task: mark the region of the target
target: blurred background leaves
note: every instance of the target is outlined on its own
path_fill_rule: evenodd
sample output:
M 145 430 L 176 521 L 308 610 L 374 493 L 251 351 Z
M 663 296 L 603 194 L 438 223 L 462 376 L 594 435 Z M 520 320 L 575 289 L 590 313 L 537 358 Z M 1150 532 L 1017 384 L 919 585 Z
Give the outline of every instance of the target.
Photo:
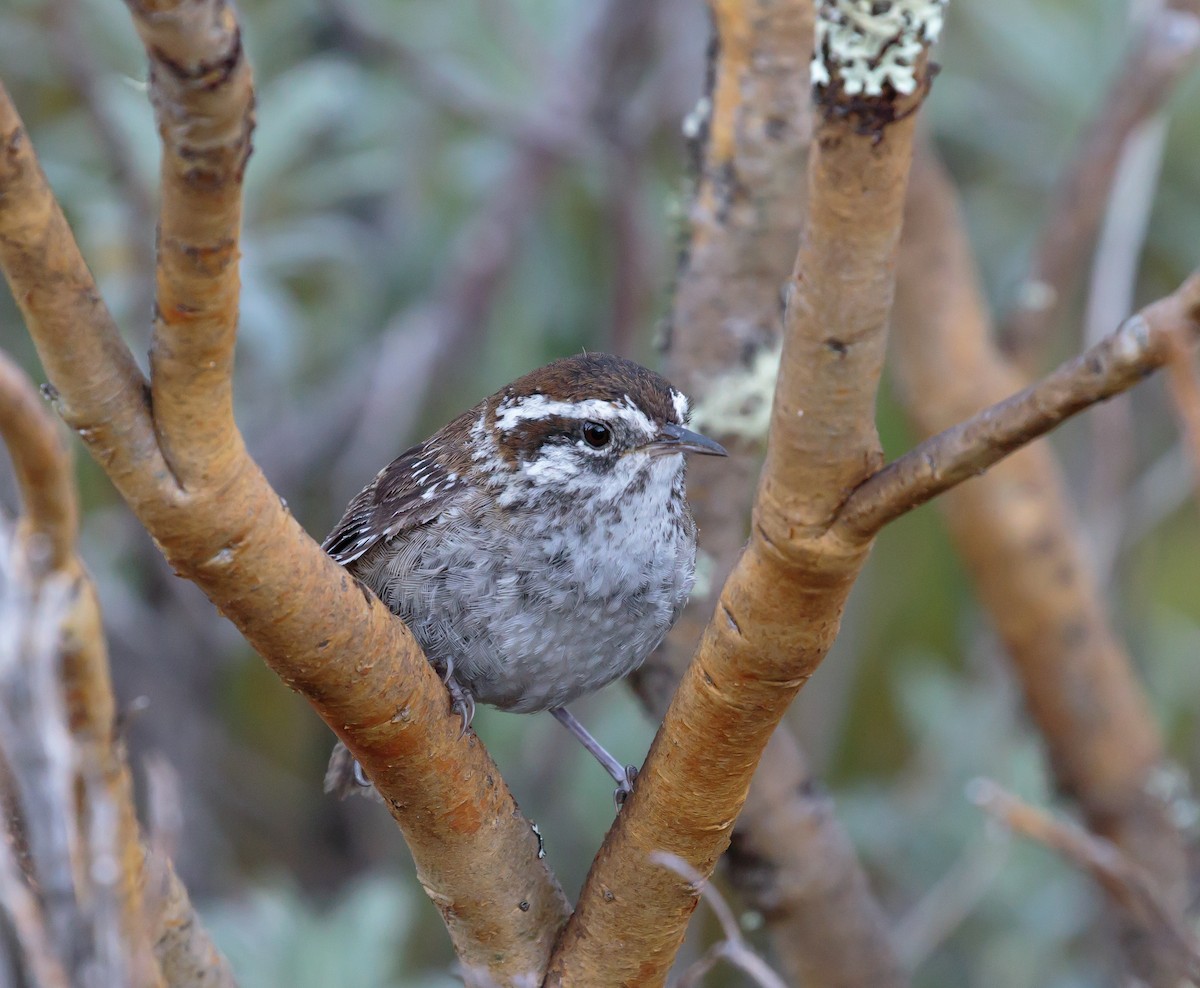
M 581 348 L 623 351 L 653 365 L 656 323 L 666 309 L 689 185 L 681 122 L 702 92 L 709 24 L 701 0 L 581 3 L 576 0 L 308 0 L 253 0 L 240 6 L 258 85 L 258 128 L 247 184 L 237 410 L 249 447 L 299 518 L 320 539 L 377 467 L 478 398 L 535 365 Z M 922 985 L 1065 988 L 1106 983 L 1107 948 L 1092 925 L 1099 899 L 1090 881 L 1044 850 L 998 836 L 962 795 L 968 779 L 987 774 L 1038 803 L 1053 801 L 1039 746 L 935 512 L 925 509 L 902 519 L 883 535 L 849 608 L 842 640 L 790 714 L 836 800 Z M 78 469 L 86 510 L 83 552 L 102 594 L 120 700 L 150 699 L 129 725 L 134 756 L 162 752 L 182 778 L 184 822 L 178 865 L 248 988 L 280 984 L 447 985 L 451 955 L 437 916 L 419 893 L 399 834 L 374 803 L 332 804 L 319 790 L 331 739 L 305 705 L 283 689 L 193 586 L 173 577 L 98 470 L 80 456 Z M 960 184 L 990 298 L 1000 313 L 1010 307 L 1052 185 L 1121 59 L 1130 13 L 1122 2 L 955 0 L 939 56 L 943 66 L 929 108 L 937 138 Z M 140 49 L 117 0 L 12 0 L 0 10 L 0 68 L 29 126 L 47 172 L 129 342 L 143 354 L 149 329 L 147 253 L 153 245 L 152 215 L 129 205 L 153 202 L 157 153 Z M 1200 524 L 1162 383 L 1152 380 L 1132 397 L 1133 433 L 1126 440 L 1074 423 L 1055 438 L 1098 551 L 1117 624 L 1130 642 L 1176 759 L 1193 778 L 1200 769 Z M 527 813 L 538 822 L 568 894 L 574 894 L 611 818 L 611 785 L 550 719 L 482 711 L 476 723 Z M 1176 95 L 1135 298 L 1139 304 L 1171 288 L 1196 264 L 1200 209 L 1200 81 L 1193 74 Z M 621 760 L 640 762 L 654 730 L 624 689 L 614 686 L 580 711 Z M 11 300 L 0 299 L 2 343 L 40 375 Z M 1124 485 L 1095 505 L 1094 463 L 1126 455 L 1132 465 Z M 879 421 L 889 455 L 904 450 L 909 437 L 886 392 Z M 1078 301 L 1055 350 L 1069 353 L 1080 339 Z M 714 931 L 699 917 L 691 936 L 698 944 Z M 709 983 L 741 983 L 718 972 Z

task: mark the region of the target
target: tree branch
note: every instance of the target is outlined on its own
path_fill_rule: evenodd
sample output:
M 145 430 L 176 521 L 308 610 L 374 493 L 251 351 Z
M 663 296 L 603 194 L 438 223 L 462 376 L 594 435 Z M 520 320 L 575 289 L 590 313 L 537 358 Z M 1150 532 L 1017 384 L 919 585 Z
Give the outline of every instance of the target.
M 844 503 L 836 527 L 843 536 L 852 540 L 870 537 L 890 521 L 985 470 L 1013 452 L 1052 430 L 1072 415 L 1128 389 L 1169 361 L 1174 338 L 1193 344 L 1200 335 L 1200 271 L 1186 280 L 1175 293 L 1150 305 L 1125 323 L 1107 339 L 1067 362 L 1035 384 L 923 442 L 858 486 Z
M 715 39 L 708 91 L 688 125 L 702 149 L 697 186 L 689 214 L 689 237 L 676 282 L 666 356 L 669 377 L 692 397 L 695 427 L 721 441 L 731 456 L 718 462 L 698 458 L 688 466 L 688 492 L 710 574 L 698 587 L 665 645 L 649 659 L 632 684 L 656 721 L 661 719 L 747 536 L 746 524 L 766 436 L 782 331 L 780 290 L 791 272 L 806 200 L 795 179 L 805 171 L 811 137 L 810 76 L 814 10 L 810 0 L 759 3 L 712 2 Z M 780 726 L 763 753 L 725 860 L 731 882 L 747 904 L 762 914 L 781 965 L 794 981 L 805 984 L 894 986 L 904 984 L 884 919 L 829 798 L 814 781 L 802 751 L 786 725 Z
M 1167 381 L 1185 446 L 1189 453 L 1196 480 L 1196 489 L 1200 494 L 1200 379 L 1197 368 L 1195 351 L 1190 342 L 1179 336 L 1169 338 L 1169 348 L 1166 361 Z
M 20 533 L 26 544 L 25 552 L 41 573 L 63 568 L 73 556 L 78 524 L 78 510 L 73 490 L 70 455 L 54 423 L 48 420 L 35 387 L 13 361 L 0 351 L 0 435 L 9 449 L 22 501 Z
M 831 646 L 846 597 L 870 545 L 824 538 L 836 505 L 828 496 L 860 482 L 880 457 L 873 419 L 911 146 L 914 116 L 924 94 L 924 50 L 939 25 L 915 19 L 881 37 L 864 38 L 854 6 L 826 3 L 820 10 L 826 26 L 820 53 L 826 81 L 817 91 L 823 118 L 817 126 L 809 174 L 809 223 L 799 251 L 785 318 L 784 347 L 752 539 L 723 589 L 716 612 L 669 708 L 632 794 L 605 840 L 551 963 L 548 984 L 662 984 L 697 900 L 695 887 L 670 871 L 646 867 L 655 852 L 675 854 L 706 878 L 727 845 L 760 755 L 783 712 Z M 875 93 L 872 74 L 854 53 L 876 40 L 889 53 L 914 45 L 922 57 Z M 897 4 L 893 14 L 912 15 L 906 4 Z M 617 955 L 610 946 L 617 941 L 626 947 Z
M 288 684 L 303 693 L 359 760 L 384 796 L 411 847 L 422 884 L 439 907 L 471 980 L 506 983 L 540 974 L 567 905 L 497 769 L 473 734 L 461 740 L 441 683 L 403 624 L 350 580 L 297 524 L 245 452 L 232 419 L 230 374 L 236 310 L 240 176 L 248 150 L 249 74 L 229 7 L 210 2 L 134 9 L 134 19 L 155 52 L 150 87 L 166 142 L 152 416 L 143 379 L 105 312 L 10 104 L 0 105 L 0 259 L 68 417 L 178 571 L 196 582 Z
M 190 4 L 162 0 L 128 0 L 133 22 L 149 56 L 149 90 L 163 149 L 161 171 L 162 204 L 159 219 L 155 324 L 151 355 L 151 397 L 158 444 L 176 481 L 185 492 L 195 484 L 221 484 L 220 468 L 237 464 L 240 441 L 232 415 L 232 370 L 240 287 L 238 266 L 243 173 L 250 154 L 254 123 L 252 78 L 233 8 L 222 0 Z
M 19 555 L 29 568 L 27 588 L 16 587 L 22 578 L 17 565 L 10 560 L 9 593 L 25 592 L 43 614 L 45 625 L 38 634 L 49 637 L 48 669 L 37 669 L 32 661 L 23 669 L 8 671 L 20 678 L 53 677 L 52 689 L 61 688 L 63 713 L 76 753 L 60 765 L 69 775 L 64 802 L 56 811 L 70 815 L 59 820 L 45 818 L 54 811 L 48 804 L 25 820 L 25 830 L 73 827 L 81 837 L 70 858 L 75 863 L 74 894 L 81 905 L 105 885 L 98 876 L 101 859 L 108 856 L 116 870 L 110 885 L 117 917 L 113 928 L 136 983 L 149 986 L 163 983 L 150 951 L 142 898 L 142 855 L 129 774 L 114 737 L 115 713 L 99 611 L 94 590 L 74 552 L 78 513 L 68 453 L 62 443 L 56 423 L 40 408 L 34 384 L 0 351 L 0 431 L 13 459 L 25 509 L 20 529 L 25 535 Z M 94 923 L 106 913 L 98 903 L 90 908 Z M 92 864 L 91 871 L 80 867 L 80 854 Z M 53 720 L 53 711 L 42 710 L 43 720 Z M 37 697 L 39 688 L 31 685 L 29 695 Z M 85 797 L 76 802 L 77 787 Z

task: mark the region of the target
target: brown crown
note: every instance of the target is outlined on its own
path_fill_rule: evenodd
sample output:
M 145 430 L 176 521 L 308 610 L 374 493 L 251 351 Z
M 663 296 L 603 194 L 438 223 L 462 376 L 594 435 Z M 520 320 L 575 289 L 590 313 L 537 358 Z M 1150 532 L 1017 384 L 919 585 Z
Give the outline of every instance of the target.
M 492 409 L 505 400 L 539 394 L 551 399 L 568 402 L 598 399 L 619 402 L 626 396 L 657 423 L 683 424 L 679 420 L 672 397 L 672 387 L 666 379 L 633 361 L 614 355 L 598 353 L 585 354 L 558 359 L 519 378 L 487 400 Z

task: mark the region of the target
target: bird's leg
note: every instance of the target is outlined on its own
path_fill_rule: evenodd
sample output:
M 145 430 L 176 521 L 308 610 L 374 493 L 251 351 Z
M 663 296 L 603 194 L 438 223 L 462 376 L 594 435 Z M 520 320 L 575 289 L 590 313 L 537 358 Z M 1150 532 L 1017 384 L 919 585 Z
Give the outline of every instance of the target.
M 618 785 L 614 793 L 614 799 L 619 809 L 632 790 L 632 785 L 637 775 L 637 767 L 632 765 L 623 766 L 609 753 L 564 706 L 550 709 L 551 714 L 579 740 L 583 745 L 600 763 Z

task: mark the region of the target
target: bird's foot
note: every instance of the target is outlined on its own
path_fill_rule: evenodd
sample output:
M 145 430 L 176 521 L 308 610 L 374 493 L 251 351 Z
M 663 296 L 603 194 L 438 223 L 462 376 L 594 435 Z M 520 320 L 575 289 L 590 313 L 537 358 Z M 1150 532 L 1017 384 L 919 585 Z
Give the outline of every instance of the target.
M 459 713 L 462 723 L 459 738 L 463 737 L 471 726 L 475 712 L 475 702 L 472 694 L 458 683 L 451 673 L 447 673 L 444 681 L 451 698 L 451 711 Z
M 616 780 L 618 784 L 614 791 L 614 801 L 617 811 L 620 811 L 632 791 L 634 782 L 638 775 L 638 768 L 633 765 L 625 765 L 624 770 L 624 778 Z

